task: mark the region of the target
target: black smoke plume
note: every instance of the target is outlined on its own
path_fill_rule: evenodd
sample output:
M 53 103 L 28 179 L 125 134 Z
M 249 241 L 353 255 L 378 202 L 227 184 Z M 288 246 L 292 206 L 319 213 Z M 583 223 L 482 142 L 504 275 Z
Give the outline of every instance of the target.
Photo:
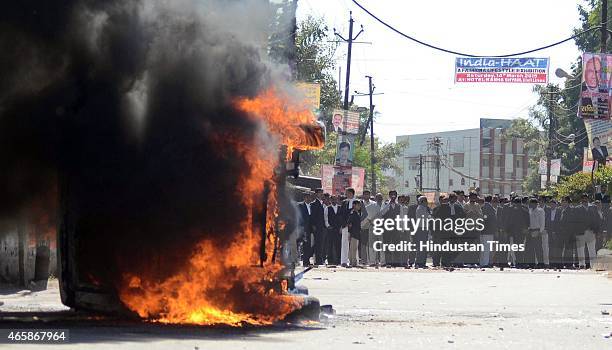
M 231 99 L 241 96 L 253 96 L 269 86 L 274 75 L 263 57 L 261 47 L 245 44 L 244 38 L 266 37 L 258 34 L 270 14 L 261 9 L 262 1 L 165 1 L 21 0 L 4 3 L 0 18 L 0 217 L 11 217 L 35 200 L 59 189 L 59 219 L 80 237 L 77 252 L 81 277 L 114 284 L 122 269 L 153 269 L 162 277 L 186 259 L 191 246 L 206 234 L 217 233 L 215 241 L 229 243 L 246 208 L 241 207 L 237 180 L 247 162 L 231 149 L 220 149 L 219 138 L 229 134 L 244 140 L 254 139 L 258 126 L 232 107 Z M 252 25 L 258 30 L 246 31 Z

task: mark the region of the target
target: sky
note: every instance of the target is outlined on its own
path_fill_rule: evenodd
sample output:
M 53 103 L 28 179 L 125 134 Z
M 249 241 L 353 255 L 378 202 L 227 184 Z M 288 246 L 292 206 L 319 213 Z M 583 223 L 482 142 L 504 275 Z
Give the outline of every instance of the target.
M 528 116 L 528 109 L 538 98 L 532 91 L 534 84 L 496 84 L 454 83 L 454 69 L 455 55 L 437 51 L 410 41 L 385 27 L 348 0 L 298 0 L 298 21 L 310 15 L 326 18 L 331 34 L 334 27 L 344 38 L 348 36 L 349 11 L 353 10 L 355 35 L 363 24 L 364 31 L 357 40 L 372 44 L 353 44 L 350 91 L 368 92 L 367 75 L 371 75 L 377 92 L 384 93 L 374 97 L 375 110 L 380 112 L 374 127 L 376 133 L 384 142 L 395 142 L 395 136 L 473 128 L 479 128 L 479 118 L 492 118 L 511 119 Z M 578 5 L 586 3 L 581 0 L 515 0 L 511 1 L 473 0 L 467 1 L 445 0 L 408 0 L 404 1 L 382 0 L 356 0 L 365 8 L 399 30 L 418 39 L 450 50 L 480 55 L 495 55 L 515 53 L 546 45 L 571 36 L 573 28 L 579 25 Z M 563 44 L 524 56 L 550 58 L 549 82 L 564 84 L 564 80 L 556 77 L 554 72 L 558 67 L 568 71 L 580 53 L 572 40 Z M 337 65 L 342 71 L 341 85 L 344 90 L 347 44 L 340 44 L 336 52 Z M 355 97 L 355 103 L 366 107 L 369 102 L 367 97 Z M 338 76 L 338 69 L 333 73 Z

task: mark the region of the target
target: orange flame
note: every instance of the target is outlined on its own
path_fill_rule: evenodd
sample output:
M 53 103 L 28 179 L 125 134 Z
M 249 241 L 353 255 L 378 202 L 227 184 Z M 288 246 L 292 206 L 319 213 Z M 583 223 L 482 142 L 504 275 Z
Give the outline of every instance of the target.
M 241 233 L 231 235 L 237 238 L 228 248 L 208 239 L 201 241 L 193 251 L 186 267 L 169 278 L 158 281 L 128 274 L 124 275 L 124 284 L 119 293 L 119 297 L 126 306 L 143 318 L 162 323 L 188 323 L 205 325 L 222 324 L 237 326 L 248 324 L 261 325 L 270 324 L 284 317 L 301 306 L 301 300 L 286 294 L 286 286 L 275 278 L 283 267 L 277 260 L 272 264 L 271 259 L 276 242 L 275 219 L 278 215 L 277 200 L 275 196 L 274 170 L 279 165 L 277 153 L 279 144 L 287 145 L 289 149 L 310 149 L 323 147 L 322 130 L 316 125 L 313 114 L 305 108 L 295 107 L 287 96 L 271 89 L 254 98 L 242 98 L 234 101 L 235 108 L 242 111 L 255 121 L 259 122 L 265 132 L 254 140 L 244 140 L 228 135 L 217 135 L 220 150 L 229 148 L 242 154 L 247 161 L 244 174 L 240 176 L 237 188 L 241 194 L 243 205 L 250 210 L 241 223 Z M 259 267 L 260 257 L 261 233 L 256 228 L 256 214 L 263 209 L 263 201 L 256 200 L 263 197 L 267 183 L 268 191 L 266 222 L 266 263 Z

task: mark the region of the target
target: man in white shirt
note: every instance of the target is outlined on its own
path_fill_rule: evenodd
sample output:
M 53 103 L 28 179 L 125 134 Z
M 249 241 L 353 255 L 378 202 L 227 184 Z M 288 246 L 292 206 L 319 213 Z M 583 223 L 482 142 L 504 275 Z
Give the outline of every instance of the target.
M 325 225 L 327 229 L 327 263 L 331 265 L 340 265 L 341 249 L 341 229 L 342 223 L 340 215 L 340 207 L 338 204 L 338 199 L 335 195 L 330 198 L 331 203 L 325 207 L 324 215 Z
M 524 263 L 533 268 L 543 268 L 544 264 L 543 255 L 542 236 L 545 232 L 545 213 L 544 209 L 538 206 L 538 200 L 535 198 L 531 198 L 528 203 L 529 217 L 529 228 L 525 244 Z

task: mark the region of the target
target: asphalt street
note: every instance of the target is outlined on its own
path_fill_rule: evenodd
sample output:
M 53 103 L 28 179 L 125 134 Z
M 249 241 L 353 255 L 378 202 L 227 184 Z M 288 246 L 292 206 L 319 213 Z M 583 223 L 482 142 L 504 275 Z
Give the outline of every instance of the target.
M 583 271 L 497 270 L 464 269 L 451 272 L 440 270 L 368 269 L 341 269 L 317 268 L 307 273 L 301 283 L 324 304 L 332 304 L 337 314 L 323 318 L 319 323 L 244 328 L 176 326 L 103 322 L 54 321 L 53 325 L 71 329 L 70 344 L 49 347 L 61 349 L 244 349 L 498 349 L 599 349 L 612 348 L 612 280 L 606 272 Z M 4 304 L 0 308 L 0 313 L 43 311 L 66 312 L 59 300 L 56 283 L 50 283 L 47 291 L 30 293 L 26 292 L 4 291 L 0 297 Z M 19 344 L 8 347 L 18 349 L 40 349 L 40 345 Z M 14 327 L 17 323 L 5 321 L 0 328 Z

